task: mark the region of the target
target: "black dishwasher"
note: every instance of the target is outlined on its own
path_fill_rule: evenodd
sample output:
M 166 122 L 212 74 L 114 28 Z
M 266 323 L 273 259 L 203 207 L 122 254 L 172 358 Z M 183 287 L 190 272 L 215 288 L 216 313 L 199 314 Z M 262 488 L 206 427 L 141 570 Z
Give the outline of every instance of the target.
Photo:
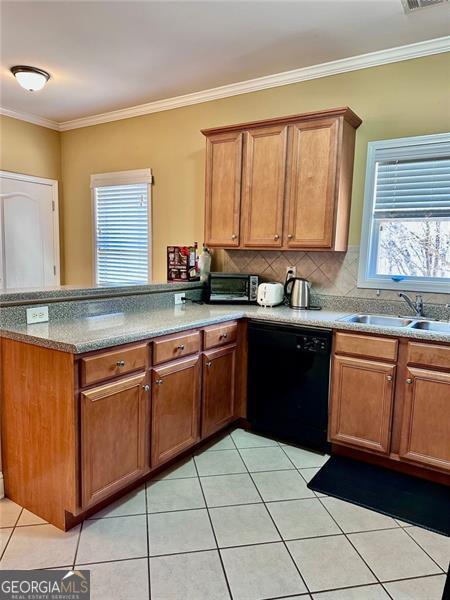
M 331 448 L 327 442 L 328 402 L 331 343 L 331 330 L 297 327 L 250 321 L 248 331 L 249 358 L 248 381 L 248 419 L 254 431 L 317 450 L 327 451 Z

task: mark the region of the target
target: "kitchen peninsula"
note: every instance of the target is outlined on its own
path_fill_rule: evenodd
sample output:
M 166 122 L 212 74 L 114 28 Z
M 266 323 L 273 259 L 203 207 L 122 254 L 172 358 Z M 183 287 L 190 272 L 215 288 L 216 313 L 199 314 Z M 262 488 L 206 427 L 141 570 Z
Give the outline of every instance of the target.
M 407 472 L 449 482 L 450 462 L 445 428 L 450 421 L 448 395 L 450 388 L 450 334 L 410 327 L 377 326 L 343 320 L 357 307 L 323 307 L 322 312 L 294 311 L 286 307 L 218 307 L 188 303 L 184 306 L 174 306 L 170 288 L 161 285 L 157 293 L 67 302 L 63 297 L 49 307 L 56 317 L 49 322 L 28 326 L 24 320 L 26 305 L 8 306 L 4 300 L 2 334 L 2 436 L 5 486 L 9 497 L 60 528 L 67 529 L 154 474 L 219 431 L 246 417 L 247 321 L 256 320 L 333 330 L 333 346 L 329 436 L 334 451 L 346 449 L 370 460 L 375 457 Z M 345 389 L 360 384 L 360 374 L 368 371 L 378 384 L 364 406 L 358 403 L 358 394 L 348 394 Z M 193 298 L 202 291 L 191 285 Z M 433 431 L 433 443 L 428 442 Z

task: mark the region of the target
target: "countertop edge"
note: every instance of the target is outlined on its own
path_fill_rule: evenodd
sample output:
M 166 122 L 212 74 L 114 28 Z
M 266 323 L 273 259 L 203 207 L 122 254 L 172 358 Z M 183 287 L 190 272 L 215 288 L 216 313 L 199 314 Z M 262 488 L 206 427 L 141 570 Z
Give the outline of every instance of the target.
M 450 343 L 450 335 L 443 333 L 404 328 L 385 327 L 356 323 L 351 323 L 338 320 L 348 313 L 336 312 L 336 319 L 320 319 L 320 315 L 315 319 L 302 319 L 298 313 L 290 315 L 275 315 L 272 309 L 265 316 L 261 311 L 257 314 L 246 308 L 241 310 L 232 309 L 228 312 L 203 318 L 198 316 L 189 321 L 146 329 L 138 332 L 113 336 L 81 343 L 68 343 L 61 340 L 50 339 L 22 332 L 5 329 L 0 330 L 0 336 L 9 339 L 77 355 L 153 338 L 169 334 L 207 326 L 232 320 L 246 318 L 257 321 L 264 321 L 297 326 L 337 330 L 407 338 L 422 341 Z

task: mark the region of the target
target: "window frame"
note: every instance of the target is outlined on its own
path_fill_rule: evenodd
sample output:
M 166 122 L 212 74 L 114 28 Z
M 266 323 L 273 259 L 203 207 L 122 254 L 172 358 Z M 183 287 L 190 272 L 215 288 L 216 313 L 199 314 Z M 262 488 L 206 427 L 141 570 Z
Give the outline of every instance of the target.
M 381 150 L 386 151 L 383 160 L 404 159 L 418 157 L 416 146 L 429 146 L 429 152 L 420 155 L 424 158 L 428 156 L 439 156 L 439 153 L 432 153 L 433 144 L 450 143 L 450 133 L 435 134 L 368 142 L 368 148 L 364 196 L 363 215 L 361 231 L 360 254 L 357 287 L 361 288 L 438 293 L 449 293 L 450 287 L 450 278 L 431 278 L 407 276 L 400 281 L 393 281 L 389 275 L 383 276 L 376 275 L 375 270 L 376 266 L 378 233 L 376 228 L 374 229 L 375 220 L 373 214 L 375 195 L 377 160 L 377 153 Z
M 96 188 L 101 187 L 119 185 L 147 184 L 148 250 L 148 280 L 146 284 L 129 284 L 132 285 L 147 285 L 152 283 L 153 265 L 153 231 L 152 226 L 153 220 L 152 215 L 153 211 L 153 207 L 151 191 L 153 180 L 152 172 L 150 168 L 140 169 L 93 174 L 90 177 L 91 201 L 92 239 L 92 277 L 94 286 L 103 286 L 97 282 L 97 229 Z

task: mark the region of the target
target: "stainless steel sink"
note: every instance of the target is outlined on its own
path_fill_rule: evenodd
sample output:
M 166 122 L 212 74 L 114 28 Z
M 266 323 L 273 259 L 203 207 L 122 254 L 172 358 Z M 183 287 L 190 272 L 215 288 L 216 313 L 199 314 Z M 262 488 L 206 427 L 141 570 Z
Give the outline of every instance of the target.
M 391 316 L 379 315 L 373 315 L 353 314 L 355 315 L 350 315 L 339 320 L 343 321 L 355 323 L 359 323 L 372 325 L 394 327 L 406 327 L 412 323 L 413 319 L 404 318 Z
M 417 321 L 411 325 L 411 328 L 430 331 L 435 332 L 450 333 L 450 323 L 445 322 L 433 321 Z

